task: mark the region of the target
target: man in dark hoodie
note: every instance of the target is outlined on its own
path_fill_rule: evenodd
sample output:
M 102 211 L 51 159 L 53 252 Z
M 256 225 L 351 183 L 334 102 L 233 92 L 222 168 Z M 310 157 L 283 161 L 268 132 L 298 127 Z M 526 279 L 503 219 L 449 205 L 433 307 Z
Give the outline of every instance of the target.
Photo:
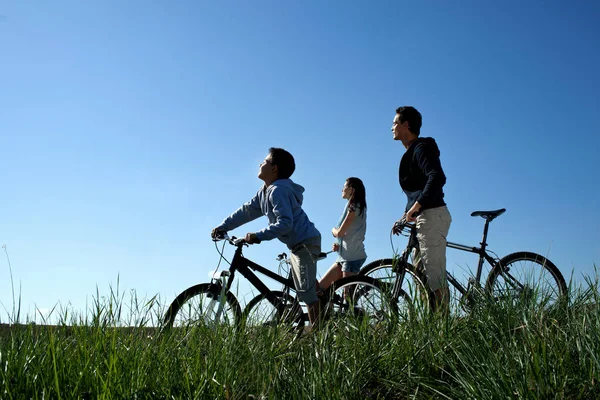
M 447 181 L 440 162 L 440 152 L 434 138 L 420 138 L 420 129 L 422 125 L 422 117 L 418 110 L 411 106 L 398 107 L 391 128 L 394 140 L 400 140 L 406 149 L 400 163 L 399 172 L 399 179 L 400 185 L 408 200 L 403 218 L 407 221 L 416 223 L 421 259 L 430 289 L 435 297 L 436 309 L 443 313 L 447 314 L 449 310 L 449 290 L 446 278 L 446 239 L 451 221 L 451 217 L 444 201 L 443 185 Z M 393 230 L 395 234 L 400 234 L 396 223 Z
M 302 205 L 304 188 L 289 179 L 295 170 L 295 162 L 293 156 L 285 150 L 280 148 L 270 148 L 267 156 L 260 165 L 258 176 L 264 183 L 255 196 L 224 220 L 218 227 L 214 228 L 211 235 L 214 239 L 219 236 L 221 232 L 227 232 L 264 215 L 268 217 L 269 225 L 260 231 L 253 233 L 248 233 L 244 239 L 249 243 L 259 243 L 264 240 L 270 240 L 277 238 L 291 250 L 291 257 L 292 275 L 297 293 L 302 300 L 307 304 L 309 319 L 314 329 L 317 323 L 319 312 L 319 303 L 316 291 L 316 262 L 321 251 L 321 236 L 319 232 L 303 210 Z

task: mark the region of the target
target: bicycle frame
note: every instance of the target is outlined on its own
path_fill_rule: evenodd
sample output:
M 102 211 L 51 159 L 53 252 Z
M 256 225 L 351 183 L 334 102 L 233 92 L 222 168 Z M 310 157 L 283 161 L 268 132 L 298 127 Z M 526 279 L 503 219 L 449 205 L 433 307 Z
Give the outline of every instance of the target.
M 452 248 L 463 251 L 474 253 L 479 255 L 479 258 L 475 280 L 469 279 L 470 283 L 474 282 L 480 286 L 484 260 L 486 261 L 494 268 L 496 264 L 496 259 L 490 256 L 485 249 L 485 242 L 482 243 L 482 247 L 471 247 L 448 241 L 446 247 Z M 446 271 L 448 281 L 463 295 L 467 294 L 468 289 L 462 284 L 448 271 Z
M 477 270 L 475 279 L 469 279 L 469 285 L 466 287 L 459 281 L 447 270 L 446 273 L 448 282 L 460 292 L 462 296 L 467 295 L 471 284 L 475 284 L 481 288 L 481 278 L 484 260 L 488 262 L 492 268 L 496 267 L 497 261 L 494 257 L 490 256 L 487 251 L 487 239 L 489 224 L 490 220 L 486 220 L 482 240 L 479 247 L 469 246 L 447 241 L 447 247 L 462 251 L 474 253 L 479 255 Z M 409 240 L 406 248 L 400 258 L 400 261 L 406 263 L 409 255 L 413 249 L 419 250 L 419 245 L 416 236 L 416 226 L 413 224 L 406 224 L 405 227 L 410 230 Z M 401 286 L 404 279 L 404 271 L 401 276 L 399 276 L 393 290 L 393 295 L 398 295 Z
M 452 242 L 447 241 L 447 247 L 463 251 L 474 253 L 479 255 L 478 265 L 474 282 L 480 287 L 481 285 L 481 278 L 484 260 L 487 261 L 493 269 L 496 264 L 496 259 L 490 256 L 486 250 L 487 244 L 487 238 L 490 221 L 486 219 L 485 222 L 482 240 L 480 243 L 480 247 L 472 247 Z M 467 294 L 469 287 L 465 288 L 451 273 L 447 271 L 447 278 L 450 283 L 463 295 Z M 470 278 L 469 283 L 473 283 Z
M 277 307 L 279 303 L 276 296 L 262 281 L 253 271 L 255 271 L 282 284 L 286 288 L 294 289 L 295 288 L 293 280 L 291 277 L 285 278 L 278 274 L 244 257 L 242 254 L 243 243 L 233 244 L 237 247 L 229 269 L 230 274 L 225 286 L 224 291 L 226 292 L 230 290 L 235 277 L 236 271 L 240 273 L 244 277 L 262 294 L 275 306 Z

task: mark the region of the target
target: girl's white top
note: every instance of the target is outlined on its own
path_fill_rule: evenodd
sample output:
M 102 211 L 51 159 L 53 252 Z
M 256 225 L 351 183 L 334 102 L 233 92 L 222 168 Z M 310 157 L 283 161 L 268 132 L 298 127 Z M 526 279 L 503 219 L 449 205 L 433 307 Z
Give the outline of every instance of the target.
M 345 207 L 339 222 L 338 221 L 337 229 L 341 226 L 349 211 L 355 211 L 355 218 L 354 220 L 348 229 L 345 236 L 338 239 L 339 248 L 338 252 L 339 254 L 337 262 L 359 260 L 367 257 L 364 246 L 364 242 L 366 231 L 366 210 L 361 210 L 355 205 L 350 202 L 348 202 Z

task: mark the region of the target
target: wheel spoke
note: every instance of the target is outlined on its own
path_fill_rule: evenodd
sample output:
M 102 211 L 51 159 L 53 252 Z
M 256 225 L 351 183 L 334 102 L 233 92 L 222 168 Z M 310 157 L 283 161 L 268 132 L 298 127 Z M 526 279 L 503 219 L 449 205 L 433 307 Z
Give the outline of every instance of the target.
M 388 296 L 382 291 L 377 282 L 371 278 L 359 276 L 352 276 L 354 277 L 344 278 L 334 284 L 333 292 L 326 307 L 325 316 L 337 324 L 345 324 L 353 327 L 358 326 L 351 321 L 364 323 L 372 327 L 377 326 L 382 323 L 395 317 L 396 313 L 396 309 L 389 300 Z
M 408 268 L 402 268 L 396 265 L 399 262 L 391 259 L 382 259 L 370 263 L 361 270 L 361 274 L 373 278 L 377 280 L 381 288 L 390 296 L 392 296 L 392 291 L 398 275 L 394 270 L 403 270 L 404 274 L 401 275 L 400 292 L 396 301 L 396 306 L 398 311 L 398 315 L 401 320 L 407 320 L 412 317 L 416 310 L 420 312 L 429 312 L 429 294 L 425 287 L 425 283 L 417 276 L 412 265 L 407 264 Z
M 209 284 L 203 284 L 192 287 L 180 294 L 170 306 L 165 316 L 165 324 L 168 326 L 183 327 L 200 325 L 214 327 L 220 325 L 225 325 L 230 326 L 236 324 L 239 317 L 239 306 L 234 296 L 228 292 L 224 295 L 219 292 L 215 294 L 215 289 Z
M 302 309 L 298 301 L 288 294 L 277 291 L 272 293 L 276 296 L 276 302 L 274 305 L 264 294 L 260 294 L 250 301 L 244 311 L 244 319 L 247 327 L 266 326 L 275 326 L 281 324 L 287 325 L 294 328 L 300 328 L 304 325 L 304 321 Z
M 553 306 L 562 296 L 566 295 L 566 285 L 562 276 L 556 267 L 544 257 L 531 253 L 522 252 L 510 255 L 500 260 L 497 268 L 493 270 L 488 282 L 488 289 L 493 299 L 501 301 L 528 303 L 543 308 Z

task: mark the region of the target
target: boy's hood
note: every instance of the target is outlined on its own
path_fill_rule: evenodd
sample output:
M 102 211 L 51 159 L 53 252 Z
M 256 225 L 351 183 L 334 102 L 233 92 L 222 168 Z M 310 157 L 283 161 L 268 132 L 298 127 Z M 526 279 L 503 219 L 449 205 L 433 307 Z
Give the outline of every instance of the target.
M 301 205 L 303 201 L 303 192 L 306 190 L 300 185 L 295 183 L 290 179 L 278 179 L 270 185 L 267 189 L 267 191 L 272 191 L 275 187 L 280 188 L 284 188 L 292 193 Z

